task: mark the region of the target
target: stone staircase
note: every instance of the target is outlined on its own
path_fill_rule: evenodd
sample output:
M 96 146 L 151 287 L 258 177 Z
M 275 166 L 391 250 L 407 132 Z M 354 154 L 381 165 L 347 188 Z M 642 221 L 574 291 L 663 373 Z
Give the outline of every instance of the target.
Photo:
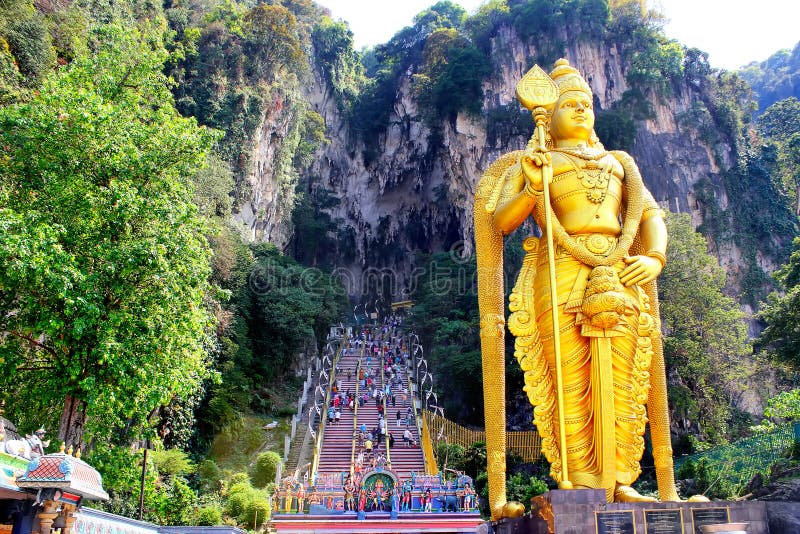
M 349 473 L 350 469 L 352 450 L 354 413 L 345 405 L 340 406 L 341 420 L 337 423 L 326 422 L 318 467 L 318 473 Z M 344 348 L 338 362 L 340 372 L 334 374 L 333 380 L 338 386 L 339 391 L 355 393 L 355 378 L 351 376 L 348 381 L 347 376 L 347 369 L 352 369 L 358 361 L 358 352 L 351 348 Z M 322 417 L 326 417 L 327 406 L 323 411 Z M 334 396 L 331 391 L 330 399 Z
M 405 366 L 401 361 L 397 366 L 396 382 L 389 387 L 395 398 L 394 407 L 390 397 L 384 397 L 382 402 L 386 416 L 387 433 L 394 436 L 394 446 L 387 452 L 387 439 L 375 440 L 375 453 L 383 455 L 388 461 L 386 466 L 402 477 L 410 477 L 412 471 L 418 474 L 424 473 L 424 460 L 415 419 L 412 412 L 410 429 L 415 445 L 406 445 L 403 441 L 403 433 L 406 428 L 406 413 L 411 401 L 408 395 L 404 404 L 401 391 L 409 386 Z M 338 424 L 326 425 L 319 463 L 318 472 L 323 474 L 350 473 L 352 459 L 364 450 L 357 443 L 354 450 L 354 436 L 363 423 L 369 432 L 379 427 L 379 413 L 376 401 L 370 394 L 365 404 L 356 408 L 355 414 L 344 406 L 341 412 L 341 419 Z M 374 382 L 377 388 L 385 390 L 390 376 L 381 372 L 380 359 L 375 353 L 369 341 L 354 339 L 339 359 L 339 373 L 333 378 L 343 392 L 363 395 L 364 389 L 357 387 L 359 363 L 364 370 L 372 373 Z M 399 344 L 390 342 L 390 336 L 384 334 L 376 337 L 381 349 L 400 349 Z M 397 426 L 397 411 L 401 412 L 401 426 Z M 365 471 L 369 466 L 367 458 L 364 467 Z
M 375 441 L 376 467 L 365 453 L 363 465 L 354 464 L 354 458 L 365 452 L 357 437 L 362 424 L 372 433 L 379 425 L 379 411 L 374 397 L 369 394 L 365 403 L 351 411 L 345 403 L 338 423 L 325 423 L 314 480 L 308 480 L 306 505 L 302 514 L 293 509 L 288 513 L 276 511 L 271 522 L 279 533 L 331 532 L 364 533 L 387 532 L 476 532 L 482 521 L 476 510 L 445 511 L 445 497 L 455 502 L 464 482 L 473 483 L 468 477 L 460 477 L 457 484 L 444 480 L 440 474 L 426 476 L 423 450 L 421 446 L 416 414 L 407 407 L 413 403 L 408 373 L 409 363 L 403 361 L 399 332 L 390 327 L 372 327 L 370 340 L 368 327 L 347 340 L 339 357 L 333 380 L 339 392 L 363 395 L 365 391 L 359 380 L 359 368 L 370 371 L 376 387 L 385 391 L 387 386 L 396 399 L 393 407 L 390 394 L 379 401 L 386 415 L 387 436 L 393 434 L 394 444 L 387 452 L 388 438 Z M 355 482 L 371 491 L 378 487 L 378 480 L 398 485 L 411 480 L 412 510 L 389 514 L 388 508 L 376 509 L 366 506 L 363 514 L 344 510 L 344 480 L 351 472 L 355 473 Z M 390 362 L 396 363 L 394 381 L 382 368 L 380 354 L 385 348 Z M 428 488 L 435 495 L 432 514 L 422 511 L 421 497 Z M 403 433 L 407 428 L 411 433 L 413 444 L 404 444 Z M 312 450 L 315 444 L 309 433 L 305 439 L 311 446 L 294 448 Z M 290 489 L 283 494 L 279 491 L 278 499 L 292 498 Z M 305 462 L 301 455 L 291 467 Z M 321 407 L 322 417 L 327 418 L 327 407 Z M 399 426 L 397 415 L 399 410 L 401 417 Z M 319 428 L 318 421 L 312 428 Z M 379 348 L 376 354 L 373 344 Z M 407 396 L 403 400 L 403 388 Z
M 297 423 L 297 430 L 294 439 L 290 448 L 289 455 L 283 467 L 283 473 L 287 475 L 295 472 L 299 466 L 305 466 L 310 462 L 313 455 L 313 448 L 314 442 L 308 427 L 308 407 L 303 412 L 303 416 Z

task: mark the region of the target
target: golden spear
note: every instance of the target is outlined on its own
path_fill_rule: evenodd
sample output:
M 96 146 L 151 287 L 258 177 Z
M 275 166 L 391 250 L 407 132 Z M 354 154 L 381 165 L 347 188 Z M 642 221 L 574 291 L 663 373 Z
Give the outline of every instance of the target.
M 572 489 L 573 485 L 569 480 L 568 472 L 563 390 L 563 381 L 561 363 L 560 340 L 553 232 L 549 188 L 549 184 L 552 180 L 552 164 L 546 160 L 542 166 L 542 172 L 545 214 L 545 231 L 547 243 L 551 305 L 553 328 L 553 336 L 556 377 L 556 388 L 559 430 L 559 439 L 562 473 L 562 479 L 559 483 L 559 489 Z M 536 126 L 538 149 L 542 152 L 547 152 L 545 127 L 547 120 L 548 111 L 557 101 L 559 96 L 557 84 L 538 65 L 534 65 L 517 85 L 516 96 L 523 106 L 532 111 Z

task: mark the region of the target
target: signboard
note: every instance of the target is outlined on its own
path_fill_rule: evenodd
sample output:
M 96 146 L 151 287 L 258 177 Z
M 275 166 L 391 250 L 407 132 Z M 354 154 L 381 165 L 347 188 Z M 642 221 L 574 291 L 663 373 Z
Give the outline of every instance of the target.
M 596 534 L 635 534 L 634 517 L 633 511 L 613 511 L 601 512 L 596 512 Z
M 723 508 L 691 508 L 693 530 L 695 534 L 702 534 L 700 527 L 705 525 L 729 523 L 729 510 L 728 506 Z
M 645 528 L 645 534 L 684 534 L 683 527 L 682 509 L 663 509 L 661 510 L 644 510 Z

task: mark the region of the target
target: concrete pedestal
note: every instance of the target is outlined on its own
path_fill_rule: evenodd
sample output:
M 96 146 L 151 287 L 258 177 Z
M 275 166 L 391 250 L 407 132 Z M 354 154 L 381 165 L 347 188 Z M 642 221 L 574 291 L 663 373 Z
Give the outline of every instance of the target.
M 701 525 L 735 522 L 747 522 L 747 534 L 769 534 L 766 503 L 757 501 L 730 502 L 720 501 L 703 503 L 675 502 L 641 503 L 606 503 L 604 490 L 554 490 L 532 499 L 529 515 L 513 520 L 503 520 L 495 524 L 493 530 L 498 534 L 603 534 L 613 532 L 617 534 L 701 534 Z

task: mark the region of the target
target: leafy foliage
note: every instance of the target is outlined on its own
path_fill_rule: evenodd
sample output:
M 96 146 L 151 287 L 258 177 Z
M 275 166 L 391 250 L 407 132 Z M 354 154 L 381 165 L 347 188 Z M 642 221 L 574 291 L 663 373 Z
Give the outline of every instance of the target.
M 195 523 L 194 506 L 198 498 L 197 494 L 190 488 L 186 479 L 177 472 L 170 473 L 159 471 L 158 465 L 167 457 L 184 466 L 177 471 L 185 470 L 186 475 L 192 471 L 181 452 L 162 455 L 161 461 L 149 461 L 144 470 L 145 478 L 143 504 L 143 519 L 164 525 L 183 525 Z M 141 488 L 140 482 L 142 474 L 143 450 L 133 452 L 127 447 L 115 447 L 97 446 L 92 451 L 91 455 L 88 459 L 92 465 L 104 474 L 104 486 L 109 490 L 110 500 L 101 505 L 103 510 L 129 517 L 137 517 Z
M 764 413 L 765 417 L 775 420 L 784 421 L 800 421 L 800 388 L 789 391 L 782 392 L 769 400 Z M 769 425 L 769 428 L 774 428 L 774 423 Z
M 484 426 L 483 403 L 475 400 L 483 398 L 477 291 L 476 265 L 474 256 L 463 257 L 455 250 L 450 253 L 436 253 L 427 258 L 423 265 L 416 290 L 412 297 L 415 303 L 406 324 L 419 335 L 437 381 L 435 385 L 440 394 L 439 403 L 444 407 L 446 415 L 462 424 Z M 513 357 L 513 336 L 507 333 L 506 389 L 509 399 L 522 394 L 523 382 L 522 372 Z M 522 231 L 518 232 L 505 243 L 505 264 L 506 280 L 513 280 L 522 263 L 521 249 Z M 505 288 L 510 291 L 510 283 Z
M 533 497 L 543 494 L 549 489 L 546 483 L 536 477 L 527 475 L 524 473 L 517 473 L 507 478 L 507 495 L 509 500 L 514 500 L 523 503 L 529 503 Z
M 421 68 L 421 76 L 426 78 L 426 83 L 420 83 L 420 99 L 434 117 L 439 121 L 444 118 L 453 119 L 458 112 L 463 111 L 476 115 L 481 111 L 483 96 L 482 81 L 491 71 L 488 60 L 484 54 L 467 40 L 459 35 L 455 29 L 439 29 L 432 33 L 427 39 L 423 54 L 424 63 Z
M 353 248 L 342 245 L 337 237 L 337 233 L 341 225 L 341 221 L 333 220 L 327 211 L 338 205 L 340 200 L 329 190 L 317 185 L 309 192 L 302 192 L 297 195 L 299 199 L 292 213 L 292 219 L 295 229 L 295 234 L 293 238 L 294 257 L 303 264 L 314 266 L 323 266 L 329 269 L 343 261 L 352 260 Z
M 775 276 L 784 291 L 783 293 L 772 292 L 758 315 L 767 324 L 757 341 L 757 345 L 766 347 L 777 359 L 790 363 L 796 368 L 800 368 L 800 307 L 800 237 L 794 240 L 792 253 L 789 262 L 776 272 Z
M 5 267 L 0 275 L 3 330 L 10 333 L 2 339 L 2 380 L 8 391 L 17 391 L 12 408 L 20 418 L 50 412 L 66 398 L 76 399 L 75 412 L 86 412 L 88 427 L 95 438 L 108 437 L 117 429 L 142 426 L 149 412 L 176 396 L 184 396 L 196 389 L 202 379 L 209 376 L 206 354 L 212 320 L 202 303 L 209 289 L 209 250 L 197 212 L 191 201 L 192 189 L 188 179 L 201 166 L 216 135 L 175 112 L 162 69 L 166 55 L 153 30 L 148 34 L 111 25 L 96 30 L 95 53 L 46 78 L 42 91 L 29 103 L 0 108 L 0 135 L 6 150 L 0 173 L 4 196 L 0 218 L 3 236 L 0 253 Z M 60 431 L 61 437 L 81 441 L 80 416 Z
M 758 119 L 758 129 L 768 145 L 764 148 L 769 167 L 772 172 L 773 181 L 779 189 L 795 202 L 795 214 L 800 215 L 800 100 L 794 97 L 789 97 L 770 106 Z M 773 161 L 768 159 L 774 153 Z
M 425 276 L 413 297 L 415 305 L 407 322 L 411 330 L 418 334 L 427 350 L 428 360 L 434 369 L 438 390 L 450 392 L 439 399 L 446 413 L 462 422 L 481 425 L 483 419 L 482 402 L 475 402 L 475 399 L 482 399 L 481 363 L 478 332 L 479 323 L 476 291 L 474 285 L 476 267 L 473 257 L 462 263 L 444 252 L 432 256 L 426 264 Z
M 514 137 L 521 136 L 527 137 L 531 135 L 535 126 L 529 112 L 516 102 L 513 102 L 509 104 L 492 108 L 487 111 L 486 123 L 487 139 L 487 143 L 497 148 L 508 147 L 509 140 Z
M 757 96 L 759 110 L 765 110 L 778 101 L 791 97 L 800 98 L 800 42 L 790 50 L 786 49 L 776 52 L 765 61 L 751 63 L 739 71 L 740 75 L 748 82 Z
M 509 20 L 510 9 L 505 0 L 490 0 L 481 4 L 478 8 L 476 13 L 465 21 L 464 27 L 472 42 L 481 50 L 488 55 L 491 49 L 491 39 L 495 36 L 497 31 L 503 24 L 507 24 Z
M 629 112 L 611 109 L 613 110 L 599 111 L 596 116 L 595 132 L 607 150 L 617 150 L 630 151 L 632 146 L 636 131 L 636 125 L 633 118 Z
M 746 375 L 747 369 L 747 357 L 751 350 L 747 340 L 747 331 L 743 313 L 732 299 L 724 295 L 725 273 L 714 257 L 707 253 L 705 238 L 693 231 L 689 216 L 684 214 L 669 214 L 667 220 L 670 239 L 667 264 L 659 279 L 659 294 L 664 337 L 664 347 L 669 379 L 668 389 L 673 427 L 680 434 L 691 433 L 713 443 L 725 440 L 728 430 L 731 391 L 727 389 L 734 377 Z
M 478 113 L 482 105 L 482 79 L 490 73 L 488 59 L 465 35 L 464 24 L 467 16 L 462 8 L 448 1 L 441 1 L 416 16 L 413 25 L 402 29 L 388 42 L 375 48 L 374 53 L 368 56 L 372 65 L 366 72 L 370 78 L 353 109 L 351 123 L 365 144 L 365 158 L 368 162 L 374 159 L 377 140 L 388 125 L 396 93 L 402 78 L 410 68 L 415 74 L 415 86 L 429 125 L 436 131 L 442 120 L 453 117 L 460 111 Z
M 707 179 L 702 179 L 695 184 L 695 191 L 703 217 L 703 223 L 698 229 L 709 237 L 713 248 L 732 241 L 742 253 L 737 283 L 744 288 L 741 300 L 754 307 L 772 288 L 771 282 L 758 261 L 758 254 L 781 259 L 787 257 L 791 239 L 798 234 L 798 222 L 789 205 L 788 198 L 783 192 L 787 188 L 773 175 L 776 164 L 774 148 L 753 145 L 754 134 L 748 129 L 754 107 L 751 90 L 746 82 L 735 73 L 719 72 L 707 77 L 698 83 L 704 89 L 698 94 L 701 98 L 679 121 L 695 129 L 703 141 L 709 144 L 715 155 L 716 163 L 725 169 L 722 174 L 722 192 Z M 726 163 L 724 155 L 732 150 L 735 158 L 732 164 Z M 726 209 L 721 208 L 721 194 L 725 195 L 728 205 Z
M 185 452 L 179 449 L 166 449 L 164 450 L 156 450 L 151 452 L 152 460 L 154 465 L 160 474 L 167 476 L 183 476 L 195 472 L 195 467 L 190 460 Z
M 681 77 L 683 73 L 683 50 L 676 41 L 667 39 L 662 32 L 662 19 L 656 12 L 647 10 L 641 2 L 631 0 L 618 2 L 613 7 L 607 33 L 609 39 L 619 44 L 622 48 L 628 68 L 625 74 L 626 80 L 633 87 L 643 89 L 653 89 L 660 95 L 671 95 L 672 81 Z
M 270 514 L 270 510 L 267 497 L 271 491 L 271 487 L 261 490 L 252 487 L 248 479 L 240 482 L 236 482 L 232 479 L 232 483 L 227 492 L 228 503 L 225 511 L 227 515 L 235 518 L 238 523 L 248 527 L 252 526 L 254 530 L 269 520 Z
M 281 459 L 279 455 L 271 450 L 258 455 L 253 469 L 252 476 L 253 483 L 255 487 L 262 488 L 268 484 L 275 481 L 275 479 L 278 467 L 281 463 Z
M 322 17 L 320 23 L 313 28 L 312 39 L 316 60 L 321 67 L 327 81 L 333 89 L 339 109 L 347 112 L 357 97 L 365 81 L 363 68 L 358 54 L 353 50 L 354 46 L 353 35 L 345 22 L 334 22 L 328 17 Z
M 223 349 L 218 358 L 218 365 L 221 370 L 222 384 L 213 386 L 199 415 L 206 433 L 212 434 L 236 420 L 236 413 L 254 410 L 258 413 L 267 413 L 278 409 L 287 402 L 286 395 L 272 388 L 290 380 L 288 375 L 295 354 L 302 349 L 313 350 L 310 340 L 315 339 L 322 342 L 330 324 L 337 323 L 347 307 L 346 298 L 340 284 L 329 275 L 316 268 L 305 268 L 294 260 L 281 254 L 272 244 L 260 244 L 239 249 L 234 236 L 228 235 L 237 249 L 228 284 L 232 292 L 232 315 L 228 329 L 223 334 Z
M 303 116 L 303 108 L 298 97 L 298 78 L 307 75 L 308 62 L 304 49 L 308 44 L 308 15 L 297 5 L 300 18 L 291 10 L 293 3 L 286 7 L 282 5 L 260 4 L 253 7 L 230 0 L 215 5 L 202 20 L 193 23 L 172 11 L 170 21 L 177 32 L 176 47 L 180 52 L 169 65 L 169 72 L 178 82 L 175 88 L 177 106 L 182 113 L 196 117 L 200 123 L 220 129 L 226 134 L 217 147 L 218 154 L 230 167 L 238 184 L 242 184 L 249 169 L 251 152 L 256 130 L 265 112 L 277 116 L 286 115 L 296 128 Z M 286 160 L 291 162 L 297 147 L 296 134 L 286 135 Z M 248 192 L 240 189 L 239 198 L 247 196 Z M 277 168 L 276 173 L 288 172 Z
M 792 424 L 782 424 L 727 445 L 722 445 L 687 457 L 677 458 L 676 463 L 676 478 L 683 479 L 684 488 L 682 493 L 687 496 L 695 494 L 704 494 L 711 498 L 724 499 L 732 499 L 740 496 L 747 491 L 747 485 L 758 472 L 764 474 L 782 463 L 782 458 L 793 451 L 796 446 L 795 432 Z

